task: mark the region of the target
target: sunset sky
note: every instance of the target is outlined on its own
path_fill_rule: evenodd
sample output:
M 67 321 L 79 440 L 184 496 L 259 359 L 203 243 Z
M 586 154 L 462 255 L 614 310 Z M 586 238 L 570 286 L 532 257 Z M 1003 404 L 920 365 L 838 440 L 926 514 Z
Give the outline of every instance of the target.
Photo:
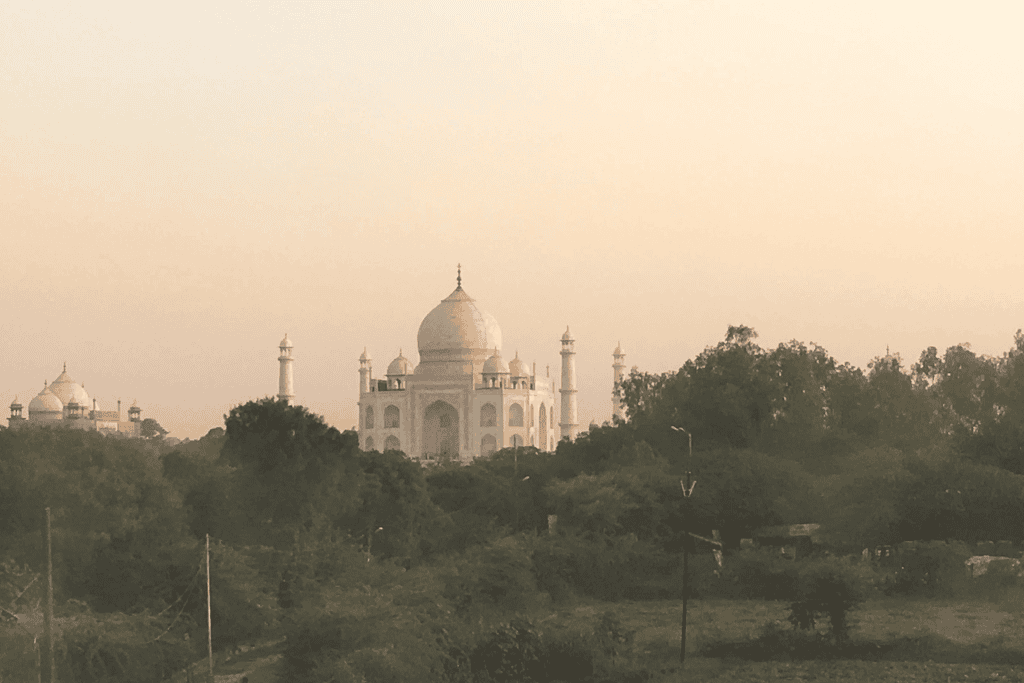
M 453 290 L 459 262 L 465 290 L 501 324 L 506 359 L 516 354 L 558 375 L 560 336 L 568 324 L 577 340 L 581 424 L 610 419 L 613 349 L 620 340 L 629 366 L 656 373 L 674 369 L 723 338 L 728 324 L 749 324 L 767 349 L 790 339 L 819 343 L 840 361 L 863 367 L 889 347 L 911 365 L 926 347 L 970 342 L 975 352 L 1001 356 L 1024 325 L 1024 7 L 1021 3 L 861 2 L 297 2 L 0 3 L 0 265 L 4 286 L 0 323 L 2 417 L 16 394 L 24 405 L 66 366 L 104 408 L 135 400 L 176 437 L 198 437 L 221 424 L 232 405 L 277 393 L 277 344 L 286 332 L 294 343 L 296 399 L 343 430 L 357 424 L 358 357 L 366 346 L 379 377 L 400 349 L 416 363 L 416 332 L 423 317 Z

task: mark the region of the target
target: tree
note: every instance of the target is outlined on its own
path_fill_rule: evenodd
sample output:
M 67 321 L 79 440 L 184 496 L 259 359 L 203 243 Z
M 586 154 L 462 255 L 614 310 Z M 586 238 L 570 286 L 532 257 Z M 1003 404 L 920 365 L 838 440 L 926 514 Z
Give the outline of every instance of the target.
M 415 558 L 431 546 L 431 536 L 441 515 L 430 498 L 422 467 L 397 450 L 383 453 L 364 453 L 357 458 L 362 474 L 358 497 L 361 504 L 349 517 L 348 526 L 354 536 L 372 545 L 374 556 Z
M 828 425 L 828 391 L 836 372 L 836 361 L 822 348 L 814 344 L 809 346 L 794 340 L 779 346 L 764 358 L 765 372 L 769 379 L 771 407 L 770 436 L 768 447 L 777 452 L 802 453 L 813 449 L 825 436 Z
M 271 398 L 265 398 L 235 407 L 225 418 L 225 438 L 220 461 L 237 469 L 234 479 L 234 498 L 238 508 L 241 540 L 279 546 L 288 545 L 298 527 L 311 521 L 315 510 L 329 510 L 328 517 L 336 521 L 350 515 L 358 503 L 357 493 L 360 481 L 358 462 L 358 436 L 353 432 L 342 433 L 326 424 L 321 416 L 311 413 L 306 408 Z
M 145 418 L 140 425 L 140 436 L 144 438 L 151 439 L 151 438 L 160 439 L 168 433 L 154 418 Z
M 888 445 L 905 452 L 911 452 L 929 445 L 934 439 L 935 435 L 931 428 L 934 409 L 928 394 L 915 386 L 912 376 L 904 371 L 901 356 L 897 353 L 875 358 L 869 363 L 868 388 L 877 427 L 875 445 Z
M 217 538 L 229 538 L 233 536 L 231 529 L 234 506 L 231 498 L 234 468 L 220 461 L 221 450 L 225 441 L 225 429 L 215 427 L 199 440 L 183 443 L 162 456 L 164 478 L 174 486 L 183 500 L 190 530 L 196 538 L 202 538 L 208 533 Z
M 159 463 L 138 440 L 109 438 L 99 433 L 69 429 L 25 429 L 0 432 L 0 556 L 39 567 L 44 558 L 39 532 L 44 507 L 52 508 L 54 548 L 62 560 L 55 568 L 57 588 L 61 596 L 87 600 L 98 610 L 125 610 L 162 605 L 163 599 L 185 588 L 178 581 L 192 579 L 195 541 L 188 537 L 180 496 L 163 477 Z

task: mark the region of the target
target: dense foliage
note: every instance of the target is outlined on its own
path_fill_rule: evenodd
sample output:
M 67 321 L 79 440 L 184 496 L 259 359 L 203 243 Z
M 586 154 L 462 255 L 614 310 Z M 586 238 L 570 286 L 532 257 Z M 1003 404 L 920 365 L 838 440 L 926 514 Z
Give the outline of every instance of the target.
M 795 624 L 828 623 L 834 641 L 848 637 L 847 615 L 868 583 L 891 594 L 942 590 L 978 541 L 1024 541 L 1024 333 L 1001 358 L 978 356 L 966 345 L 926 350 L 909 369 L 896 354 L 875 359 L 866 371 L 836 362 L 823 348 L 794 341 L 766 351 L 757 345 L 755 331 L 740 325 L 677 371 L 656 375 L 634 371 L 620 386 L 629 420 L 591 429 L 547 454 L 532 448 L 506 449 L 467 465 L 448 463 L 425 469 L 396 452 L 361 452 L 356 433 L 338 431 L 304 408 L 267 398 L 237 406 L 204 438 L 171 446 L 160 439 L 159 425 L 150 425 L 145 439 L 127 439 L 63 429 L 0 430 L 0 607 L 22 613 L 39 609 L 44 551 L 41 532 L 44 507 L 52 508 L 57 605 L 70 624 L 62 653 L 76 678 L 127 676 L 141 681 L 177 664 L 190 643 L 205 639 L 204 544 L 211 537 L 214 641 L 219 648 L 289 632 L 291 642 L 306 643 L 287 652 L 289 680 L 526 680 L 567 662 L 610 680 L 631 668 L 613 654 L 627 646 L 610 622 L 605 633 L 552 634 L 510 615 L 576 597 L 612 600 L 681 597 L 680 551 L 690 548 L 693 592 L 788 600 Z M 867 584 L 836 563 L 798 565 L 777 555 L 754 555 L 736 548 L 758 528 L 816 521 L 835 554 L 908 541 L 899 567 L 881 568 Z M 726 547 L 726 565 L 720 571 L 703 541 L 717 531 Z M 685 500 L 679 484 L 689 476 L 697 484 Z M 693 455 L 687 458 L 687 440 L 673 425 L 692 434 Z M 152 659 L 152 674 L 131 664 Z

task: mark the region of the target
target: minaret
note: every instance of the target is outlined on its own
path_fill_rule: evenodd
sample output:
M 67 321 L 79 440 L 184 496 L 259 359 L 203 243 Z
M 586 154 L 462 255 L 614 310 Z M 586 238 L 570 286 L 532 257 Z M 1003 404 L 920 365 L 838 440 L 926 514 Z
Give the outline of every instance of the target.
M 567 326 L 566 332 L 562 336 L 561 340 L 562 348 L 560 353 L 562 357 L 561 394 L 561 438 L 575 439 L 578 430 L 577 413 L 575 362 L 575 355 L 574 342 Z
M 621 397 L 620 384 L 622 382 L 625 366 L 623 361 L 625 356 L 621 348 L 621 342 L 619 342 L 613 353 L 613 394 L 612 392 L 613 424 L 615 419 L 624 420 L 624 416 L 623 405 Z
M 284 338 L 279 345 L 281 354 L 278 359 L 280 363 L 279 390 L 277 398 L 289 404 L 294 398 L 294 388 L 292 362 L 293 362 L 292 351 L 293 345 L 286 334 Z
M 364 350 L 359 358 L 360 366 L 359 372 L 360 378 L 360 394 L 370 393 L 372 369 L 372 358 L 367 354 L 365 346 Z

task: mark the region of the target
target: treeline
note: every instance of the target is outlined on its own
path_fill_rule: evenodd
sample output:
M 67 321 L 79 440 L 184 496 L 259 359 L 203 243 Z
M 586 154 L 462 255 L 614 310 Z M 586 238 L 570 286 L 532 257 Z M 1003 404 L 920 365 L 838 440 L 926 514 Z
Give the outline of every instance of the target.
M 1000 357 L 978 356 L 967 343 L 951 347 L 941 354 L 932 346 L 922 352 L 918 360 L 907 368 L 898 353 L 872 359 L 867 371 L 835 361 L 824 348 L 794 340 L 767 351 L 756 344 L 756 331 L 744 326 L 730 326 L 724 341 L 686 362 L 678 372 L 655 374 L 633 371 L 621 387 L 631 427 L 639 434 L 663 434 L 668 423 L 687 427 L 701 448 L 744 448 L 795 459 L 808 458 L 829 463 L 830 456 L 847 454 L 868 448 L 892 448 L 907 454 L 930 448 L 945 448 L 981 464 L 991 465 L 1019 474 L 1024 473 L 1024 333 L 1017 331 L 1013 347 Z M 664 438 L 654 437 L 663 446 Z
M 44 563 L 40 531 L 43 507 L 53 509 L 56 595 L 67 622 L 61 654 L 66 680 L 156 680 L 202 654 L 206 620 L 200 568 L 206 534 L 213 540 L 213 637 L 218 648 L 288 633 L 287 680 L 486 680 L 488 646 L 514 632 L 536 635 L 536 659 L 556 668 L 558 651 L 580 658 L 598 634 L 555 635 L 508 625 L 511 615 L 576 596 L 604 600 L 680 597 L 680 550 L 702 550 L 683 529 L 707 536 L 717 529 L 729 550 L 759 526 L 820 522 L 836 551 L 907 540 L 1024 540 L 1024 480 L 1020 446 L 1024 442 L 1023 335 L 1002 358 L 978 357 L 964 346 L 925 351 L 909 370 L 895 355 L 874 360 L 866 372 L 838 363 L 819 347 L 792 342 L 766 352 L 748 327 L 731 327 L 725 340 L 670 374 L 632 373 L 621 387 L 629 421 L 594 429 L 546 454 L 531 448 L 507 449 L 469 464 L 424 468 L 397 452 L 362 452 L 354 432 L 339 432 L 305 409 L 268 398 L 238 406 L 207 436 L 169 449 L 156 441 L 113 439 L 86 432 L 55 429 L 0 431 L 0 606 L 7 606 Z M 727 594 L 728 585 L 715 581 L 709 554 L 695 556 L 695 591 Z M 594 680 L 614 680 L 634 664 L 598 658 L 586 661 Z M 11 607 L 22 611 L 41 599 L 39 581 Z M 684 502 L 679 484 L 688 468 L 698 483 Z M 693 434 L 693 461 L 685 457 L 688 440 L 673 425 Z

